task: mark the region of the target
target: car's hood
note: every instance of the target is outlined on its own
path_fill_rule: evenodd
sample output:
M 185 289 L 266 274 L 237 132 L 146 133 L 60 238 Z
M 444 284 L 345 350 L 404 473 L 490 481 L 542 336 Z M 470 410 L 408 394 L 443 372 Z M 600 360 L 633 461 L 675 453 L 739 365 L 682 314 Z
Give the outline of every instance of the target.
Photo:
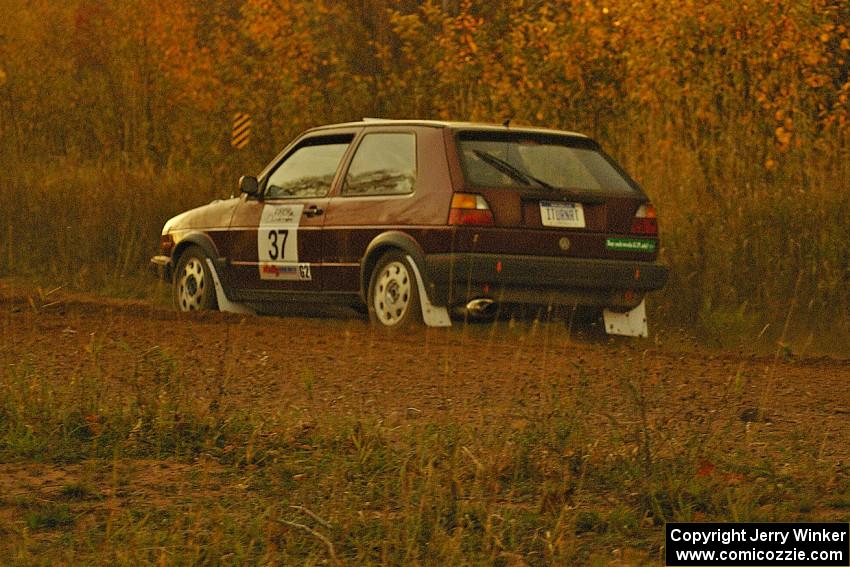
M 241 199 L 236 197 L 229 199 L 212 201 L 211 203 L 186 211 L 170 219 L 165 224 L 161 233 L 165 234 L 174 230 L 195 229 L 220 229 L 229 227 L 233 211 Z

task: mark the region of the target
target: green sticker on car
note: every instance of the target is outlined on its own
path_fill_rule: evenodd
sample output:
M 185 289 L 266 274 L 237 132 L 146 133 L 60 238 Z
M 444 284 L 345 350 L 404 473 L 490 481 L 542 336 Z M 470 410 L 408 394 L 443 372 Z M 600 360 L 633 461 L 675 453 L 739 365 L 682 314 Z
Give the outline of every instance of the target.
M 627 251 L 644 252 L 651 253 L 656 251 L 656 241 L 643 239 L 631 238 L 606 238 L 606 248 L 610 250 Z

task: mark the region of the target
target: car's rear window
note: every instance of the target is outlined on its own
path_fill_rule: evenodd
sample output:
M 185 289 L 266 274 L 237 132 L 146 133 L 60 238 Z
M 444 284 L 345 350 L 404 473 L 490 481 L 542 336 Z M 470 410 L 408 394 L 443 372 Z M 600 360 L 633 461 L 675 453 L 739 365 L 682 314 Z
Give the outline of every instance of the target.
M 367 196 L 405 194 L 413 192 L 416 178 L 416 136 L 412 133 L 371 133 L 364 136 L 351 162 L 342 191 L 344 196 Z
M 587 140 L 568 137 L 517 132 L 484 132 L 466 131 L 458 133 L 458 143 L 463 170 L 467 183 L 474 186 L 521 188 L 537 187 L 605 194 L 634 194 L 636 190 L 611 162 Z

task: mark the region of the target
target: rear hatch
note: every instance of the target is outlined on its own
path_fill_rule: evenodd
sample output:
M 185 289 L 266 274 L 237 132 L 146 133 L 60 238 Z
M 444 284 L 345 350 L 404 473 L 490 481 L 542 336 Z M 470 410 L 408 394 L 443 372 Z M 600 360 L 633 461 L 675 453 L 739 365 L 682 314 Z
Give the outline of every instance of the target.
M 465 206 L 457 194 L 481 196 L 476 201 L 479 215 L 450 215 L 450 223 L 476 230 L 458 230 L 457 251 L 509 254 L 651 260 L 657 255 L 657 228 L 652 207 L 636 183 L 592 140 L 583 136 L 509 130 L 460 130 L 454 139 L 462 178 L 453 206 Z M 651 222 L 639 220 L 649 217 Z

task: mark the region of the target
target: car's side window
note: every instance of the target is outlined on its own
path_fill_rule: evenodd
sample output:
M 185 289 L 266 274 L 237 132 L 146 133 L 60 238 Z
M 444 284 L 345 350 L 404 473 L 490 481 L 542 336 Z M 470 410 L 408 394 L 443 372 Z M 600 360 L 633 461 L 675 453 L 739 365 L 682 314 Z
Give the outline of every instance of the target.
M 337 137 L 310 140 L 290 154 L 271 174 L 266 183 L 266 198 L 313 198 L 326 196 L 330 190 L 334 177 L 353 136 Z
M 364 136 L 355 153 L 345 179 L 342 194 L 346 196 L 362 196 L 408 194 L 414 192 L 416 177 L 416 136 L 412 133 L 372 133 Z

